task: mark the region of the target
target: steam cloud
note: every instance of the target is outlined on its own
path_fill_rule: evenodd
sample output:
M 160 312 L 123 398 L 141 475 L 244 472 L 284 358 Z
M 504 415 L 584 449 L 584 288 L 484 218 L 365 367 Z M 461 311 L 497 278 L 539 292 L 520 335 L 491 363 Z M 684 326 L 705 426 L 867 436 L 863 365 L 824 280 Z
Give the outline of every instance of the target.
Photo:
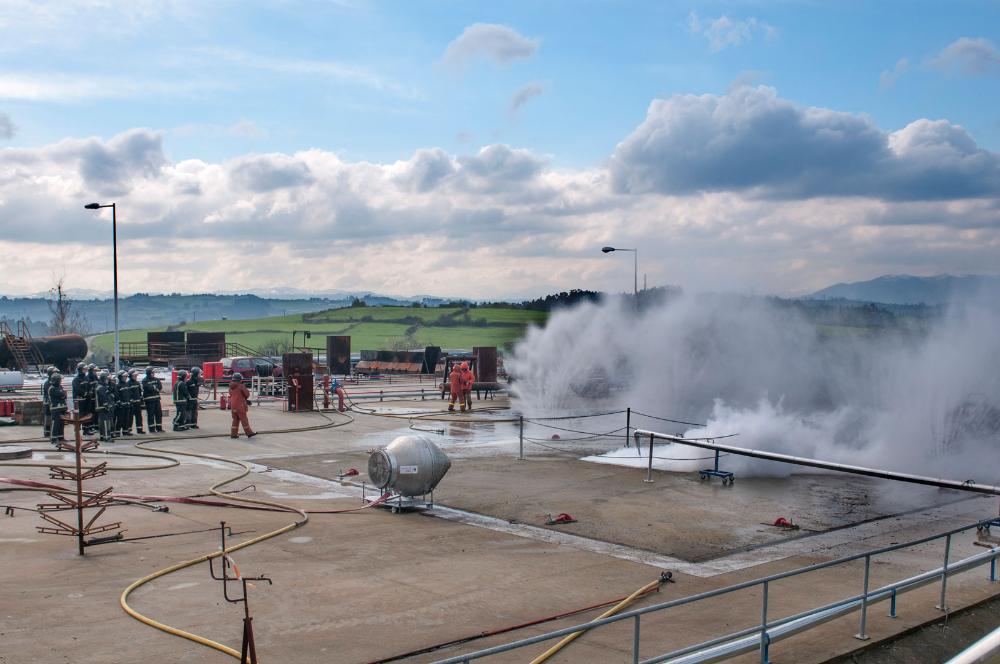
M 644 413 L 708 425 L 702 429 L 633 417 L 633 426 L 694 437 L 708 437 L 739 433 L 735 445 L 893 470 L 993 483 L 999 479 L 995 459 L 1000 439 L 1000 312 L 994 306 L 953 306 L 927 329 L 894 329 L 865 336 L 812 324 L 793 307 L 764 299 L 729 296 L 684 296 L 638 313 L 620 299 L 555 312 L 545 328 L 531 330 L 510 360 L 518 406 L 528 415 L 594 411 L 627 406 Z M 731 456 L 725 466 L 743 475 L 791 473 L 794 466 Z M 672 445 L 669 456 L 687 458 L 704 457 L 706 451 Z M 691 463 L 674 466 L 687 471 L 704 463 Z

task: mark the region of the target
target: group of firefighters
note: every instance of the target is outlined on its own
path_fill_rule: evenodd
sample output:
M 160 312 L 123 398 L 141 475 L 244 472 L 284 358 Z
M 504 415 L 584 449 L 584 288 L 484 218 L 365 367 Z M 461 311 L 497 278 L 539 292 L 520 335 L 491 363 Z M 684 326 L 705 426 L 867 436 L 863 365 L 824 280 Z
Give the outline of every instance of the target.
M 461 412 L 472 409 L 471 394 L 474 382 L 474 375 L 467 362 L 462 362 L 459 366 L 452 369 L 449 375 L 450 379 L 450 387 L 449 385 L 450 396 L 449 411 L 454 411 L 456 399 L 460 402 L 460 408 Z
M 97 365 L 80 362 L 71 384 L 72 403 L 81 417 L 90 416 L 83 426 L 85 435 L 98 434 L 101 441 L 106 442 L 134 434 L 144 434 L 142 413 L 145 409 L 149 433 L 163 433 L 161 395 L 164 386 L 152 367 L 147 367 L 141 381 L 137 369 L 119 371 L 115 377 L 106 370 L 98 370 Z M 49 366 L 41 389 L 43 408 L 43 435 L 55 445 L 65 440 L 63 417 L 70 407 L 62 376 L 55 367 Z M 198 429 L 199 391 L 204 381 L 199 367 L 193 367 L 190 372 L 180 369 L 173 384 L 172 397 L 175 413 L 172 424 L 175 432 Z M 250 427 L 247 415 L 250 395 L 239 372 L 230 377 L 229 400 L 232 415 L 231 438 L 238 438 L 240 425 L 248 438 L 257 435 Z M 460 403 L 461 412 L 472 409 L 471 396 L 475 376 L 466 361 L 450 371 L 450 396 L 449 411 L 454 411 L 456 400 Z M 338 397 L 338 410 L 344 413 L 344 389 L 335 378 L 327 389 Z
M 106 370 L 98 370 L 97 365 L 80 362 L 71 384 L 72 403 L 80 417 L 91 416 L 82 426 L 85 435 L 97 434 L 102 442 L 109 442 L 119 437 L 130 436 L 134 433 L 144 434 L 142 411 L 146 412 L 149 433 L 163 433 L 161 395 L 164 386 L 152 367 L 146 368 L 144 377 L 139 381 L 137 370 L 119 371 L 115 378 Z M 43 434 L 53 445 L 65 440 L 63 416 L 70 408 L 62 376 L 55 367 L 49 366 L 41 388 L 43 407 Z M 199 391 L 204 381 L 199 367 L 193 367 L 191 371 L 180 370 L 173 384 L 172 400 L 175 410 L 172 427 L 174 432 L 198 429 Z M 242 382 L 242 376 L 237 373 L 230 378 L 230 400 L 233 418 L 232 437 L 238 437 L 238 427 L 241 423 L 248 438 L 257 434 L 250 428 L 247 416 L 249 392 Z

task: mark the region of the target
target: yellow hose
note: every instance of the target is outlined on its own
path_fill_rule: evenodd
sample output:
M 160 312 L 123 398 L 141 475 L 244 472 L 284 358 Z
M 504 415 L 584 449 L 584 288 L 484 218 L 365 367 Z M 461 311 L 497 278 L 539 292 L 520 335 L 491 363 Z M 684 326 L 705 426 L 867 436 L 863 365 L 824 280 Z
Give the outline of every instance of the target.
M 662 576 L 661 578 L 647 584 L 630 595 L 615 606 L 609 609 L 591 622 L 597 621 L 611 616 L 626 608 L 642 595 L 647 593 L 658 587 L 665 580 Z M 586 629 L 566 635 L 563 639 L 533 660 L 530 664 L 539 664 L 543 663 L 586 631 Z
M 202 555 L 198 557 L 157 571 L 135 581 L 124 589 L 120 597 L 120 605 L 125 612 L 140 622 L 165 632 L 214 649 L 238 659 L 242 656 L 239 651 L 212 640 L 159 622 L 133 609 L 128 602 L 129 595 L 137 589 L 153 580 L 192 566 L 236 551 L 277 536 L 304 525 L 309 520 L 306 512 L 297 508 L 274 502 L 222 493 L 218 489 L 245 476 L 251 472 L 250 465 L 242 461 L 191 452 L 180 452 L 145 446 L 155 441 L 136 442 L 136 448 L 158 452 L 226 462 L 241 466 L 243 472 L 215 484 L 208 490 L 217 496 L 236 501 L 274 507 L 299 514 L 301 519 L 275 530 L 219 551 Z M 306 430 L 346 425 L 354 418 L 340 424 L 333 424 L 329 417 L 320 413 L 329 420 L 331 424 L 301 429 Z

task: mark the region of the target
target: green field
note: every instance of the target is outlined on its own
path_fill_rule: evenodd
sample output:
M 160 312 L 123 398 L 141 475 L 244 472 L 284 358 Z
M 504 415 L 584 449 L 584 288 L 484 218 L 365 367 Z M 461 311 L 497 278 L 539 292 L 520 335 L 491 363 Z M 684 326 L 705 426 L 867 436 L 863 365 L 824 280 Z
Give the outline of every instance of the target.
M 521 338 L 530 324 L 543 325 L 548 318 L 548 312 L 501 308 L 480 308 L 348 307 L 312 313 L 244 320 L 209 320 L 170 328 L 177 330 L 208 332 L 226 332 L 228 340 L 256 349 L 291 343 L 292 331 L 296 331 L 296 346 L 303 346 L 301 331 L 309 331 L 314 336 L 305 342 L 306 347 L 325 348 L 325 335 L 351 335 L 351 350 L 421 348 L 430 344 L 447 348 L 470 348 L 474 346 L 500 346 Z M 121 342 L 137 341 L 144 342 L 148 331 L 165 331 L 165 327 L 121 331 Z M 113 334 L 101 334 L 91 341 L 91 350 L 110 352 L 113 344 Z

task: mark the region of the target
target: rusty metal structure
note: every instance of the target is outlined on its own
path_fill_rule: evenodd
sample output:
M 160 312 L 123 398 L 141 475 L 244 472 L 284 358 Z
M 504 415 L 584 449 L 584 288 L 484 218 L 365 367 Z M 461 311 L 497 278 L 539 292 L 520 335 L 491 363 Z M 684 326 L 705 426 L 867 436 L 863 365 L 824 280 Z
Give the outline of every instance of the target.
M 235 563 L 229 555 L 225 554 L 227 529 L 225 521 L 221 521 L 220 525 L 222 557 L 221 555 L 220 573 L 216 574 L 213 558 L 209 558 L 210 574 L 212 578 L 223 582 L 223 594 L 226 601 L 232 603 L 242 603 L 244 608 L 243 634 L 240 660 L 241 664 L 258 664 L 252 625 L 252 617 L 250 612 L 247 589 L 249 581 L 265 582 L 271 586 L 272 580 L 264 575 L 252 577 L 246 577 L 241 575 Z M 231 582 L 241 582 L 243 591 L 241 596 L 230 597 L 227 586 Z M 230 575 L 231 570 L 234 575 Z
M 94 525 L 112 501 L 109 497 L 112 487 L 96 492 L 83 492 L 84 481 L 107 475 L 107 463 L 103 462 L 88 469 L 83 469 L 83 455 L 98 448 L 99 444 L 96 440 L 83 441 L 81 427 L 83 423 L 90 420 L 90 416 L 74 417 L 63 415 L 63 422 L 73 425 L 75 444 L 59 443 L 59 449 L 73 454 L 75 458 L 75 470 L 54 466 L 50 467 L 50 479 L 67 480 L 73 483 L 73 488 L 65 492 L 49 491 L 47 495 L 58 502 L 37 504 L 40 516 L 51 525 L 36 527 L 39 533 L 73 536 L 77 538 L 79 555 L 84 555 L 86 547 L 122 539 L 121 523 L 117 522 L 101 525 Z M 53 516 L 51 512 L 76 510 L 76 526 L 69 524 Z M 87 540 L 87 535 L 117 531 L 114 535 Z M 85 524 L 85 510 L 100 508 Z
M 429 346 L 422 350 L 362 350 L 360 359 L 355 368 L 355 372 L 363 374 L 384 373 L 435 374 L 442 359 L 441 347 Z
M 328 335 L 326 338 L 326 352 L 327 370 L 329 374 L 348 375 L 351 373 L 351 336 L 342 336 Z
M 14 330 L 5 322 L 0 321 L 0 367 L 4 366 L 24 372 L 31 371 L 41 373 L 47 365 L 54 365 L 64 371 L 72 369 L 73 365 L 87 356 L 88 348 L 86 341 L 82 336 L 73 334 L 33 338 L 25 322 L 19 321 Z
M 225 332 L 171 331 L 173 332 L 148 332 L 146 342 L 121 342 L 120 347 L 121 358 L 127 362 L 163 366 L 200 366 L 207 362 L 217 362 L 224 357 L 253 356 L 258 354 L 257 350 L 235 342 L 227 341 Z
M 287 389 L 287 410 L 298 412 L 314 410 L 314 397 L 313 376 L 314 370 L 312 353 L 293 352 L 283 354 L 283 375 L 286 381 Z

